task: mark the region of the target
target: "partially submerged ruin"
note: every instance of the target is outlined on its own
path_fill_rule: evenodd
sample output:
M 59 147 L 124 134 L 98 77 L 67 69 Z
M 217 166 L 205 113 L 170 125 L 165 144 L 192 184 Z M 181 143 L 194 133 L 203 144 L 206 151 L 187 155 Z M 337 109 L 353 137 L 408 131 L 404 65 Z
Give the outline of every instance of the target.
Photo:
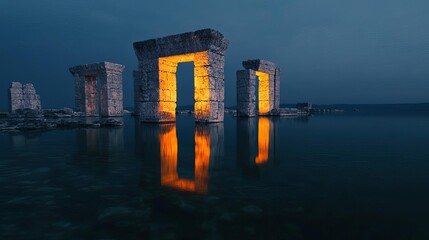
M 10 89 L 9 87 L 10 114 L 14 114 L 21 110 L 29 110 L 38 113 L 41 111 L 41 105 L 40 96 L 36 94 L 36 91 L 32 83 L 24 84 L 19 83 L 21 82 L 12 82 Z
M 196 122 L 222 122 L 224 119 L 224 55 L 229 43 L 220 32 L 212 29 L 204 29 L 198 31 L 169 36 L 161 38 L 153 39 L 134 43 L 134 49 L 139 62 L 137 71 L 134 71 L 135 105 L 135 112 L 140 116 L 140 120 L 144 122 L 170 122 L 175 121 L 176 117 L 177 87 L 176 78 L 177 67 L 179 63 L 188 62 L 194 62 L 194 97 L 195 101 L 194 108 Z
M 134 96 L 135 112 L 143 122 L 174 122 L 176 118 L 177 90 L 177 82 L 176 75 L 178 64 L 186 62 L 194 62 L 194 111 L 195 121 L 205 123 L 220 122 L 224 121 L 224 55 L 229 43 L 221 33 L 212 29 L 202 29 L 194 32 L 190 32 L 133 43 L 134 50 L 138 60 L 138 70 L 134 71 Z M 124 69 L 124 65 L 107 62 L 100 62 L 72 67 L 68 70 L 75 78 L 75 111 L 69 110 L 48 110 L 42 111 L 40 100 L 32 84 L 22 84 L 18 82 L 13 82 L 9 90 L 10 104 L 11 121 L 4 121 L 0 125 L 0 130 L 35 129 L 50 129 L 64 127 L 82 127 L 121 126 L 123 122 L 112 118 L 124 116 L 122 74 Z M 273 63 L 269 61 L 256 59 L 242 62 L 245 70 L 237 71 L 237 116 L 246 117 L 251 117 L 259 115 L 272 116 L 279 115 L 280 105 L 280 69 Z M 100 116 L 105 120 L 91 122 L 91 120 L 82 122 L 74 118 Z M 18 122 L 17 118 L 40 118 L 40 122 L 34 123 Z M 9 114 L 2 114 L 3 119 L 9 118 Z
M 259 60 L 249 60 L 243 62 L 243 67 L 246 69 L 237 71 L 237 115 L 243 117 L 253 117 L 259 115 L 278 115 L 280 107 L 280 70 L 273 62 L 257 59 Z M 257 76 L 260 84 L 257 86 Z M 258 87 L 258 92 L 256 92 L 257 87 Z
M 99 63 L 89 64 L 76 66 L 69 69 L 75 78 L 75 97 L 76 111 L 85 113 L 88 116 L 95 116 L 110 117 L 123 116 L 123 92 L 122 73 L 124 69 L 123 65 L 107 62 L 101 62 Z M 99 81 L 99 85 L 97 85 L 97 78 Z

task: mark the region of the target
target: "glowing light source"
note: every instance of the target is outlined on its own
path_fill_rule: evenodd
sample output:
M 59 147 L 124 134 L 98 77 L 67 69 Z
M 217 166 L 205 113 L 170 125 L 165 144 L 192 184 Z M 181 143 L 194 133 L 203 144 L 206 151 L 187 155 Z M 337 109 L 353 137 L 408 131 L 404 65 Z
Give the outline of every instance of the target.
M 161 167 L 161 185 L 184 191 L 194 192 L 202 194 L 207 193 L 208 189 L 208 174 L 210 159 L 210 134 L 198 128 L 195 132 L 195 177 L 194 181 L 186 179 L 180 179 L 177 171 L 178 151 L 178 143 L 176 131 L 176 127 L 172 125 L 170 130 L 160 134 Z
M 159 102 L 158 111 L 162 114 L 168 115 L 171 119 L 175 119 L 175 114 L 177 99 L 177 88 L 176 77 L 177 67 L 179 63 L 188 62 L 194 62 L 194 96 L 195 102 L 194 109 L 196 118 L 206 118 L 210 116 L 210 92 L 209 63 L 208 52 L 206 51 L 193 53 L 159 58 Z
M 258 155 L 255 160 L 255 163 L 259 165 L 259 164 L 263 164 L 267 162 L 269 157 L 269 149 L 270 129 L 270 120 L 266 118 L 259 118 L 258 123 Z
M 259 82 L 258 92 L 259 102 L 258 100 L 259 106 L 259 111 L 258 109 L 259 114 L 265 114 L 269 113 L 270 109 L 270 105 L 269 78 L 269 74 L 264 72 L 258 71 L 254 71 L 256 72 L 256 76 L 258 76 Z

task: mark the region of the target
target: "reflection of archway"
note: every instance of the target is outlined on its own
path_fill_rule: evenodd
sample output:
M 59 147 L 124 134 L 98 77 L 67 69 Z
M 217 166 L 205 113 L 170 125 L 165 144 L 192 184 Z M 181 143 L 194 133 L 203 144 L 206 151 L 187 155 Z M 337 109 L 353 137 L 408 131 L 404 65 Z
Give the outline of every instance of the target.
M 263 164 L 267 162 L 269 158 L 269 154 L 270 136 L 270 120 L 266 118 L 259 118 L 258 123 L 258 154 L 254 162 L 258 165 Z
M 198 122 L 221 122 L 224 118 L 224 53 L 228 45 L 228 41 L 217 31 L 210 29 L 202 30 L 134 43 L 134 48 L 139 61 L 139 70 L 134 72 L 135 104 L 135 110 L 139 115 L 141 121 L 148 122 L 164 122 L 175 121 L 175 114 L 177 98 L 176 78 L 177 64 L 183 62 L 194 62 L 194 74 L 195 120 Z
M 177 171 L 178 157 L 178 140 L 176 131 L 176 127 L 174 124 L 163 125 L 159 136 L 160 146 L 161 170 L 161 185 L 179 190 L 193 192 L 203 194 L 208 192 L 208 180 L 210 163 L 219 157 L 220 153 L 224 152 L 219 150 L 223 147 L 223 134 L 218 134 L 224 129 L 220 126 L 206 125 L 201 126 L 197 125 L 194 133 L 195 147 L 195 159 L 194 180 L 180 178 Z
M 277 158 L 278 140 L 277 129 L 278 125 L 276 119 L 265 117 L 261 117 L 257 118 L 237 118 L 237 162 L 242 168 L 244 174 L 251 176 L 259 176 L 259 166 L 264 165 L 270 165 L 275 164 Z
M 243 62 L 243 65 L 246 70 L 237 71 L 237 112 L 239 116 L 248 117 L 252 117 L 258 115 L 276 115 L 279 113 L 280 103 L 280 70 L 274 63 L 263 60 L 249 60 Z M 257 76 L 259 80 L 258 92 L 256 93 L 257 84 L 256 80 Z M 258 95 L 258 105 L 256 102 L 256 94 Z M 257 104 L 260 109 L 256 109 Z

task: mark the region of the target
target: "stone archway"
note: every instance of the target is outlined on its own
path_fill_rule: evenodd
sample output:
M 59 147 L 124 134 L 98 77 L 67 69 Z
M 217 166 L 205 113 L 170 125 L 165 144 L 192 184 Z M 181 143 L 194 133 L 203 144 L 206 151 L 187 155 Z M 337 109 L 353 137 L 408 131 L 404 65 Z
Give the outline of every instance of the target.
M 220 32 L 210 29 L 199 30 L 199 31 L 180 34 L 134 43 L 134 49 L 139 62 L 139 67 L 137 71 L 134 71 L 135 105 L 135 112 L 140 116 L 140 120 L 144 122 L 171 122 L 176 120 L 177 86 L 176 78 L 177 64 L 185 62 L 194 62 L 194 100 L 195 122 L 221 122 L 224 118 L 224 53 L 228 46 L 228 42 Z
M 238 116 L 247 117 L 253 117 L 257 115 L 278 115 L 280 106 L 280 70 L 274 63 L 263 60 L 249 60 L 243 62 L 243 67 L 246 69 L 237 71 L 237 112 Z M 256 77 L 258 77 L 259 81 L 258 93 L 256 91 Z M 258 101 L 259 109 L 256 109 L 256 94 L 258 94 Z
M 99 63 L 89 64 L 76 66 L 69 69 L 70 73 L 75 77 L 75 97 L 76 111 L 85 113 L 88 116 L 95 116 L 99 115 L 106 117 L 123 116 L 123 97 L 122 74 L 124 67 L 123 65 L 106 62 L 101 62 Z M 98 78 L 100 82 L 100 91 L 98 91 L 97 82 Z M 98 106 L 98 105 L 100 105 L 100 110 Z

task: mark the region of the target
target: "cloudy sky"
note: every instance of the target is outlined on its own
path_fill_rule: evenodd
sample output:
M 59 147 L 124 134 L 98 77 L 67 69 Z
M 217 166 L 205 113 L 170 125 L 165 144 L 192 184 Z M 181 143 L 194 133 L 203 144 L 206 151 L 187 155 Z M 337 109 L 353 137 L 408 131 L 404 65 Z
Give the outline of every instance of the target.
M 230 42 L 226 55 L 225 72 L 226 107 L 235 105 L 236 83 L 235 72 L 240 69 L 242 60 L 261 58 L 275 62 L 282 69 L 281 84 L 281 103 L 291 103 L 309 101 L 322 104 L 339 103 L 380 103 L 429 102 L 429 1 L 425 0 L 258 0 L 237 1 L 225 0 L 206 1 L 202 0 L 173 0 L 169 1 L 119 0 L 0 0 L 0 111 L 8 110 L 7 88 L 12 81 L 33 82 L 41 98 L 43 108 L 74 107 L 73 77 L 67 69 L 71 66 L 102 61 L 108 61 L 125 64 L 124 81 L 124 106 L 133 106 L 132 71 L 136 69 L 137 61 L 132 46 L 133 42 L 206 28 L 213 28 L 221 31 Z M 179 67 L 178 86 L 179 90 L 178 105 L 192 104 L 192 65 L 182 63 Z

